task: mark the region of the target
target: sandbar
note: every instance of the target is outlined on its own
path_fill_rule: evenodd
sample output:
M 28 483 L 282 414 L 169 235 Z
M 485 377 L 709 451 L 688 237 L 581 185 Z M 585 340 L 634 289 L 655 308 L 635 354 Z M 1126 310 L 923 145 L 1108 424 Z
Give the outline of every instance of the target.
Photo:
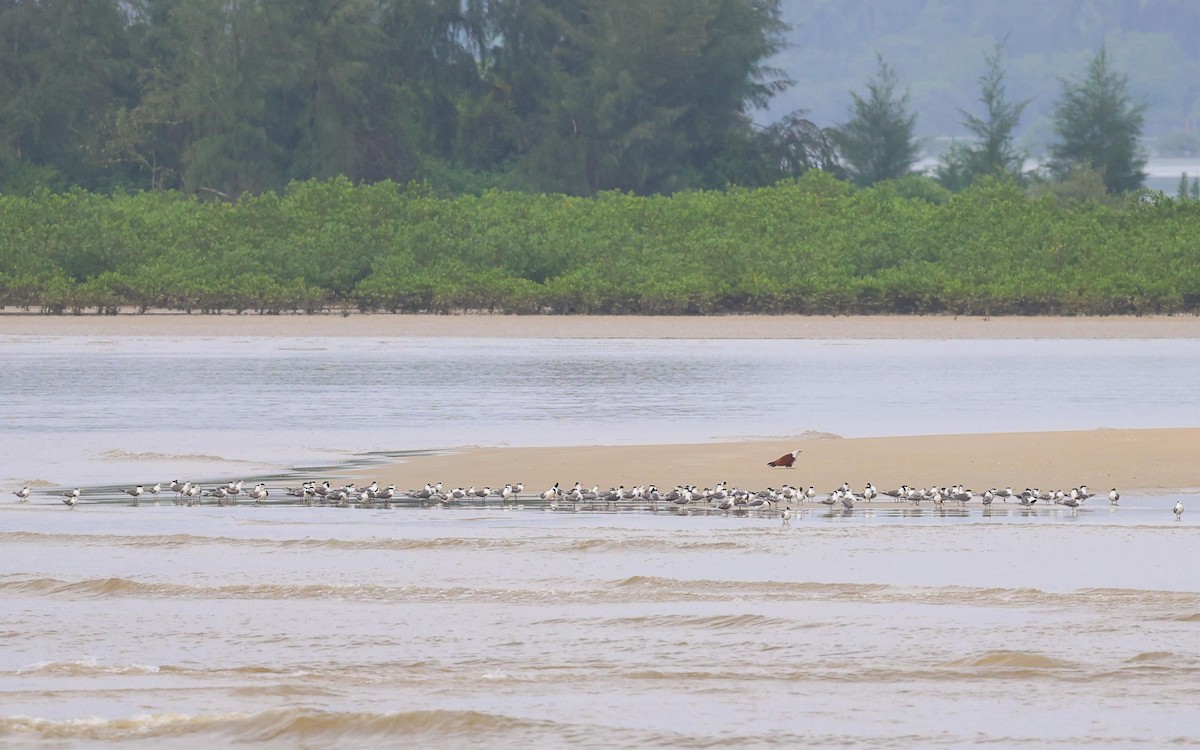
M 511 448 L 467 448 L 358 469 L 349 475 L 365 483 L 374 480 L 406 490 L 442 481 L 446 487 L 499 487 L 506 483 L 524 482 L 526 493 L 536 494 L 556 484 L 568 489 L 576 483 L 603 488 L 655 484 L 661 489 L 683 484 L 709 488 L 719 483 L 750 490 L 812 486 L 819 492 L 829 492 L 846 482 L 859 491 L 869 482 L 882 490 L 906 484 L 918 488 L 962 484 L 978 493 L 990 488 L 1066 490 L 1086 484 L 1092 492 L 1113 489 L 1151 494 L 1196 491 L 1200 486 L 1200 428 L 1114 429 L 1036 433 L 1007 433 L 874 438 L 798 437 L 793 439 L 677 445 L 641 445 Z M 771 468 L 766 463 L 797 448 L 802 451 L 794 468 Z

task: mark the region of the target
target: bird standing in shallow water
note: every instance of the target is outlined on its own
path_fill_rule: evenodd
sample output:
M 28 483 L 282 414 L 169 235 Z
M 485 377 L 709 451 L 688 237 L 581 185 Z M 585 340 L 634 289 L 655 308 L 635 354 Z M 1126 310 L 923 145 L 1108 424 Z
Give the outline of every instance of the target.
M 29 486 L 23 486 L 20 490 L 14 491 L 13 494 L 18 498 L 18 502 L 26 502 L 28 499 L 31 492 Z
M 1177 501 L 1173 509 L 1175 516 L 1177 521 L 1180 520 L 1184 511 L 1184 507 L 1182 501 Z
M 1120 497 L 1120 495 L 1115 487 L 1109 491 L 1108 496 L 1110 501 L 1110 505 L 1115 506 L 1117 505 Z
M 69 508 L 74 509 L 76 506 L 81 493 L 80 488 L 76 488 L 68 492 L 63 493 L 63 501 Z

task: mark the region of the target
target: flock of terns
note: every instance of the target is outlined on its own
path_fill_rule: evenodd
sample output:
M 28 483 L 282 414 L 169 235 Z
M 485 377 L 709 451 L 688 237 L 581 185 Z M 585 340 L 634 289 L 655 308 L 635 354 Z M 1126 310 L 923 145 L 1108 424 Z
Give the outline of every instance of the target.
M 393 485 L 381 488 L 377 482 L 359 488 L 354 482 L 339 486 L 311 481 L 296 487 L 284 487 L 284 494 L 306 505 L 365 506 L 398 502 L 416 502 L 426 506 L 499 500 L 501 507 L 523 508 L 525 501 L 539 502 L 548 510 L 557 510 L 561 505 L 617 508 L 632 505 L 658 511 L 662 506 L 683 509 L 693 505 L 721 511 L 741 510 L 767 512 L 777 509 L 783 524 L 787 526 L 803 503 L 815 503 L 840 511 L 852 511 L 857 503 L 888 499 L 915 504 L 926 502 L 937 508 L 956 502 L 961 508 L 978 498 L 986 509 L 996 500 L 1013 501 L 1028 509 L 1040 502 L 1065 506 L 1075 511 L 1095 495 L 1084 485 L 1065 490 L 1050 491 L 1034 488 L 1016 491 L 1009 487 L 977 493 L 960 485 L 919 489 L 905 485 L 882 492 L 869 482 L 861 492 L 855 492 L 847 482 L 829 493 L 818 493 L 812 485 L 805 489 L 788 485 L 757 491 L 744 490 L 721 483 L 712 488 L 680 485 L 664 492 L 652 484 L 602 490 L 597 486 L 588 488 L 579 483 L 566 490 L 557 483 L 542 493 L 526 495 L 524 483 L 509 483 L 495 489 L 489 486 L 447 489 L 440 482 L 426 484 L 423 488 L 400 491 Z M 199 483 L 174 481 L 121 489 L 137 505 L 144 496 L 157 501 L 160 493 L 171 492 L 177 504 L 198 505 L 207 499 L 218 505 L 235 504 L 242 498 L 263 505 L 271 494 L 265 482 L 247 489 L 243 480 L 204 489 Z M 62 502 L 70 509 L 77 507 L 83 491 L 76 488 L 62 493 Z M 31 489 L 26 486 L 13 492 L 21 503 L 29 500 Z M 1121 495 L 1115 487 L 1106 494 L 1111 506 L 1117 506 Z M 1177 521 L 1185 511 L 1181 500 L 1172 508 Z

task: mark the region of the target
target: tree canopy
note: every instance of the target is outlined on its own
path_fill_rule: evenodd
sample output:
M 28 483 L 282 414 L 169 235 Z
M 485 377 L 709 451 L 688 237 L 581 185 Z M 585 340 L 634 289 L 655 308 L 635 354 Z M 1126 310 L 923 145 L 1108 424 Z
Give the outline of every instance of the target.
M 983 175 L 1002 175 L 1016 178 L 1021 175 L 1026 155 L 1014 142 L 1016 129 L 1029 99 L 1018 102 L 1010 101 L 1006 93 L 1005 72 L 1002 65 L 1003 47 L 999 43 L 985 57 L 986 70 L 978 79 L 980 90 L 979 102 L 983 105 L 983 118 L 962 110 L 963 124 L 974 136 L 974 141 L 953 144 L 943 157 L 936 171 L 939 182 L 951 189 L 961 189 Z
M 792 66 L 789 76 L 771 64 L 792 59 L 786 38 L 819 49 L 813 28 L 840 40 L 839 23 L 866 33 L 913 23 L 913 13 L 929 28 L 956 28 L 978 15 L 1002 19 L 988 3 L 958 16 L 930 0 L 897 0 L 893 3 L 798 1 L 786 7 L 822 6 L 822 13 L 796 16 L 809 26 L 791 36 L 779 0 L 281 0 L 0 0 L 0 193 L 27 194 L 41 186 L 60 193 L 77 187 L 100 192 L 170 190 L 224 200 L 284 190 L 291 181 L 345 176 L 355 183 L 422 181 L 439 192 L 480 194 L 490 188 L 587 195 L 615 189 L 642 195 L 768 185 L 817 169 L 867 185 L 909 173 L 917 159 L 916 111 L 926 123 L 930 107 L 913 108 L 909 88 L 899 86 L 890 43 L 867 74 L 865 91 L 837 93 L 851 102 L 848 122 L 832 126 L 814 105 L 773 118 L 763 107 L 790 93 L 817 104 L 824 82 L 808 67 Z M 1097 166 L 1112 192 L 1140 185 L 1142 104 L 1131 103 L 1124 76 L 1113 72 L 1104 50 L 1101 73 L 1064 83 L 1054 175 L 1065 180 L 1074 160 Z M 1028 63 L 1014 68 L 1019 97 L 1011 97 L 997 47 L 980 79 L 982 111 L 957 110 L 971 136 L 949 150 L 941 175 L 943 185 L 958 191 L 982 174 L 1018 172 L 1022 153 L 1013 138 L 1030 96 Z M 1168 16 L 1121 0 L 1085 0 L 1088 9 L 1126 8 L 1130 24 L 1160 23 Z M 1012 44 L 1028 57 L 1031 41 L 1018 35 Z M 922 96 L 938 81 L 918 79 L 914 91 Z M 979 38 L 964 42 L 976 56 Z M 905 189 L 929 190 L 911 179 Z M 1059 26 L 1070 14 L 1054 13 Z
M 908 94 L 897 92 L 898 81 L 894 66 L 887 64 L 880 54 L 877 58 L 877 72 L 866 82 L 867 96 L 852 92 L 851 119 L 834 130 L 834 141 L 841 156 L 844 168 L 855 183 L 862 187 L 884 180 L 895 179 L 908 173 L 916 162 L 919 154 L 919 146 L 914 135 L 916 116 L 908 109 Z
M 1058 140 L 1050 146 L 1049 170 L 1060 178 L 1070 173 L 1075 165 L 1090 166 L 1100 172 L 1107 190 L 1114 194 L 1127 192 L 1141 187 L 1146 177 L 1143 168 L 1147 162 L 1140 145 L 1145 105 L 1133 101 L 1127 90 L 1127 77 L 1112 70 L 1106 48 L 1101 48 L 1092 59 L 1084 77 L 1063 82 L 1062 97 L 1055 106 L 1054 129 Z
M 586 195 L 609 189 L 648 193 L 727 184 L 754 133 L 750 114 L 791 83 L 765 62 L 780 50 L 785 29 L 775 0 L 312 0 L 0 0 L 0 190 L 23 192 L 33 186 L 181 190 L 230 198 L 283 188 L 290 180 L 344 175 L 358 181 L 426 179 L 475 191 L 492 184 Z M 747 174 L 768 183 L 783 174 L 771 163 Z

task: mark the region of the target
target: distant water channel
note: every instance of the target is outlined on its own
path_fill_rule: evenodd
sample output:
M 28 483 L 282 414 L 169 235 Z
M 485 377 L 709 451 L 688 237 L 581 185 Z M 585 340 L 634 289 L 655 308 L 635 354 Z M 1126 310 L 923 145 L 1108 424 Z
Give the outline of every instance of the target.
M 793 436 L 814 430 L 848 437 L 1111 428 L 1193 427 L 1200 410 L 1200 340 L 846 340 L 590 340 L 76 337 L 0 336 L 0 409 L 7 481 L 39 480 L 69 486 L 121 481 L 131 474 L 213 477 L 344 464 L 372 454 L 466 446 L 674 443 Z

